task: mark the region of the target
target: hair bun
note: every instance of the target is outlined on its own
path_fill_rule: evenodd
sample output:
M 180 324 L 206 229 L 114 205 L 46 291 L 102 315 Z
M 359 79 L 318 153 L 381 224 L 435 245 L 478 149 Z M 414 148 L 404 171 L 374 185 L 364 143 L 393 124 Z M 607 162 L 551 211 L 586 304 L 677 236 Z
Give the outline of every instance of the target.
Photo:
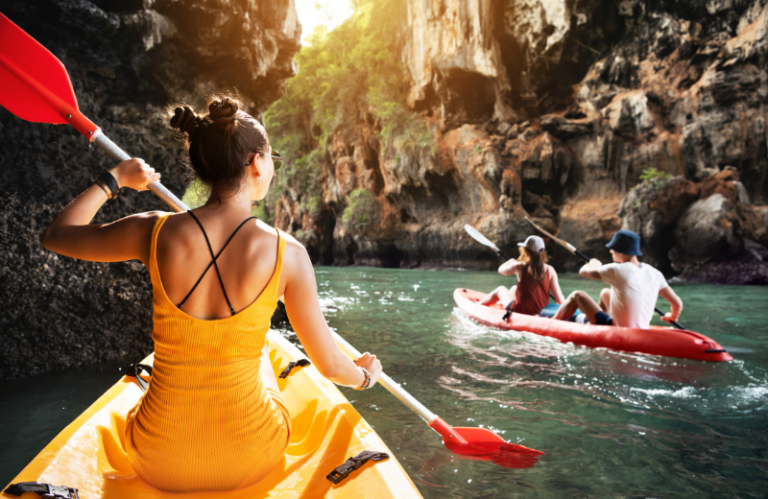
M 184 106 L 183 108 L 179 107 L 175 108 L 174 115 L 171 119 L 170 122 L 171 127 L 179 129 L 183 133 L 191 134 L 200 124 L 200 119 L 196 114 L 192 108 L 188 106 Z
M 215 100 L 209 104 L 209 117 L 215 125 L 226 125 L 232 122 L 236 119 L 238 108 L 238 103 L 227 97 L 221 100 Z

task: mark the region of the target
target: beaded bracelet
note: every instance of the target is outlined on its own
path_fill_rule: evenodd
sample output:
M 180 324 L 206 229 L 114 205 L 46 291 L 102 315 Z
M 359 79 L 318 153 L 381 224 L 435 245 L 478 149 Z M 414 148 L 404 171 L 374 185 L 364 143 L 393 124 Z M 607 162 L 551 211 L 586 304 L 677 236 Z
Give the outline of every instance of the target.
M 365 390 L 369 388 L 370 388 L 371 378 L 370 374 L 367 369 L 363 368 L 365 367 L 360 367 L 365 377 L 364 381 L 361 385 L 357 390 Z

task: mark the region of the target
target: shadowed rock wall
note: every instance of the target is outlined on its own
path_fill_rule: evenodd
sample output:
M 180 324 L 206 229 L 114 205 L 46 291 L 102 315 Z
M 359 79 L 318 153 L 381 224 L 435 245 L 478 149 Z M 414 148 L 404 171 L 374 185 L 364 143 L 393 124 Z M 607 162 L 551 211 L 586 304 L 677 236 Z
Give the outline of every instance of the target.
M 292 0 L 229 1 L 122 0 L 118 1 L 56 0 L 5 0 L 1 11 L 56 55 L 67 68 L 82 112 L 131 155 L 140 156 L 162 173 L 165 185 L 180 196 L 186 184 L 183 170 L 176 162 L 182 147 L 161 119 L 166 103 L 184 101 L 202 107 L 206 94 L 216 91 L 237 91 L 251 113 L 258 116 L 283 92 L 287 79 L 298 72 L 293 56 L 299 49 L 300 27 Z M 104 264 L 78 261 L 50 253 L 40 246 L 39 236 L 54 214 L 112 164 L 106 155 L 94 149 L 71 127 L 23 122 L 0 107 L 0 291 L 0 342 L 0 380 L 101 361 L 118 356 L 140 359 L 152 350 L 151 287 L 147 273 L 139 262 Z M 168 209 L 150 193 L 123 192 L 117 201 L 105 204 L 95 221 L 111 220 L 136 212 Z

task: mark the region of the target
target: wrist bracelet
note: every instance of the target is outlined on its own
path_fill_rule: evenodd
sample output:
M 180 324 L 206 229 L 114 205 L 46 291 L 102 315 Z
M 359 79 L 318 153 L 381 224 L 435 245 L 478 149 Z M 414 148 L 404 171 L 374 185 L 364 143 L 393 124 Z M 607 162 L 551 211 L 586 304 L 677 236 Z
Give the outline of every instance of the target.
M 112 192 L 111 199 L 117 199 L 119 192 L 119 186 L 117 181 L 113 175 L 108 171 L 104 171 L 100 176 L 98 180 L 104 183 L 108 188 Z
M 94 185 L 96 185 L 102 189 L 107 196 L 108 199 L 112 199 L 112 193 L 108 186 L 103 183 L 100 179 L 97 179 L 94 183 Z
M 357 390 L 364 390 L 369 388 L 370 386 L 371 378 L 370 374 L 366 368 L 358 366 L 362 371 L 365 377 L 364 381 L 361 385 Z

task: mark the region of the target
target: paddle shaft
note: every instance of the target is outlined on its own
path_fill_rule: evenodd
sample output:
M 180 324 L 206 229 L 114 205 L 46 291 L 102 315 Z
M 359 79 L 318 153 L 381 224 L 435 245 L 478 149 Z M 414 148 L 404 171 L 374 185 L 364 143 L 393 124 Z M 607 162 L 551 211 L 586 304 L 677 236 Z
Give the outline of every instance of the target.
M 509 260 L 510 258 L 500 250 L 495 250 L 499 256 L 500 256 L 506 260 Z
M 524 218 L 538 230 L 552 239 L 567 249 L 567 250 L 586 261 L 589 262 L 590 258 L 567 242 L 554 236 L 542 228 L 527 217 Z M 686 328 L 676 321 L 671 321 L 671 324 L 677 328 L 683 330 L 687 330 Z M 666 314 L 657 307 L 653 309 L 662 317 Z
M 429 424 L 432 424 L 439 417 L 434 414 L 387 375 L 382 372 L 378 382 L 393 395 L 417 414 Z M 353 346 L 337 333 L 333 330 L 332 333 L 337 344 L 347 355 L 354 359 L 360 358 L 362 354 Z

